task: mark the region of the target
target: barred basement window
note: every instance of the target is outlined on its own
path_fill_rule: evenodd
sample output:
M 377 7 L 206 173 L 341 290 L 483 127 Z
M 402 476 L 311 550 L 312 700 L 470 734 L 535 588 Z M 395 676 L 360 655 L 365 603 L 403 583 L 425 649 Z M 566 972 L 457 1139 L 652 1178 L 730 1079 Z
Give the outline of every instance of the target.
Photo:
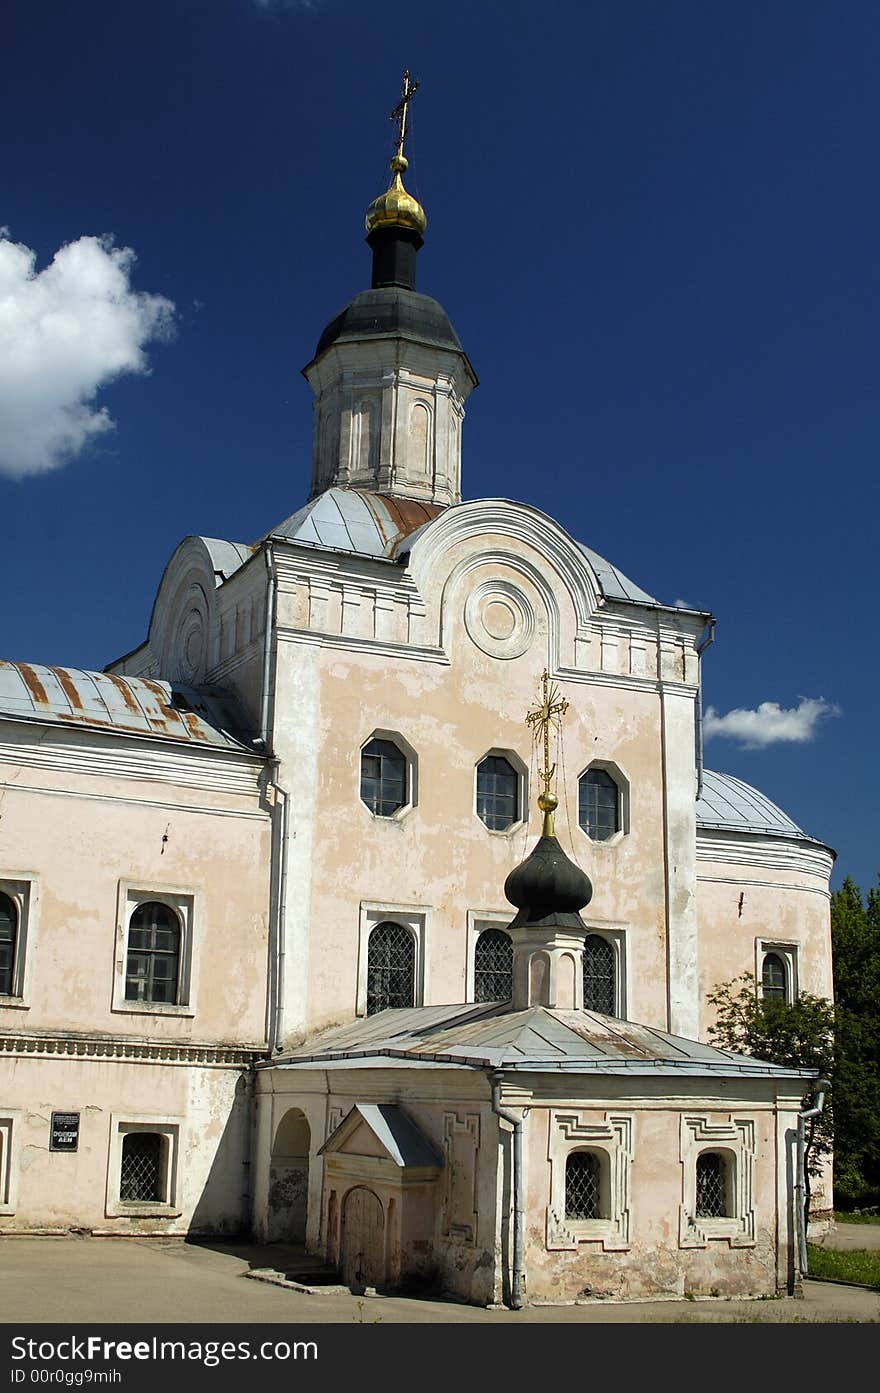
M 18 935 L 18 910 L 12 899 L 4 893 L 0 893 L 0 995 L 12 995 L 15 976 L 16 946 Z
M 767 953 L 764 958 L 762 969 L 762 994 L 765 999 L 772 999 L 785 1001 L 787 997 L 787 978 L 785 964 L 780 956 L 774 953 Z
M 697 1157 L 696 1168 L 696 1218 L 722 1218 L 730 1215 L 729 1201 L 728 1168 L 726 1159 L 720 1152 L 703 1152 Z
M 591 839 L 600 841 L 609 839 L 621 829 L 620 802 L 620 791 L 613 777 L 604 769 L 592 768 L 581 776 L 578 786 L 578 819 L 581 827 Z
M 583 953 L 583 978 L 584 1008 L 614 1017 L 616 1010 L 615 952 L 613 946 L 601 936 L 593 934 L 586 938 Z
M 390 817 L 407 804 L 407 760 L 402 751 L 389 740 L 373 739 L 361 751 L 361 780 L 360 795 L 362 800 L 375 816 Z
M 414 1001 L 415 941 L 411 932 L 401 925 L 388 921 L 377 924 L 369 935 L 367 974 L 367 1016 L 386 1009 L 413 1007 Z
M 594 1153 L 586 1151 L 574 1151 L 567 1156 L 565 1179 L 565 1218 L 571 1220 L 591 1220 L 600 1218 L 600 1162 Z
M 177 1002 L 181 943 L 181 925 L 177 914 L 169 906 L 158 901 L 147 901 L 138 905 L 132 914 L 129 925 L 126 966 L 125 1000 L 173 1005 Z
M 520 819 L 518 803 L 519 777 L 509 761 L 502 756 L 490 755 L 483 759 L 477 767 L 477 814 L 489 830 L 503 831 Z
M 131 1132 L 124 1136 L 122 1146 L 120 1200 L 124 1202 L 137 1203 L 162 1202 L 164 1198 L 163 1189 L 163 1139 L 160 1134 L 149 1132 Z
M 474 998 L 476 1002 L 504 1001 L 512 996 L 512 943 L 508 934 L 498 929 L 487 929 L 480 934 L 475 947 L 474 974 Z

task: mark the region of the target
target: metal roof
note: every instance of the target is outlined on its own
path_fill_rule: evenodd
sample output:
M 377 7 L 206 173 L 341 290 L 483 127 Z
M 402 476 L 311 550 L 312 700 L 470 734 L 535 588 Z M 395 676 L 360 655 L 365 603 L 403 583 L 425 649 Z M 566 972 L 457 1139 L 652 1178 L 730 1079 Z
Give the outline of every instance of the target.
M 761 792 L 734 776 L 704 769 L 702 779 L 702 790 L 696 806 L 698 828 L 738 831 L 805 841 L 814 841 L 785 813 Z
M 240 749 L 247 746 L 230 732 L 241 729 L 237 712 L 224 692 L 200 691 L 163 681 L 0 660 L 0 718 L 109 730 L 113 733 L 147 735 L 193 744 Z
M 443 510 L 442 506 L 378 493 L 333 487 L 319 495 L 267 534 L 323 549 L 351 552 L 382 558 L 394 558 L 402 541 Z
M 565 1011 L 536 1007 L 513 1011 L 509 1002 L 388 1010 L 334 1029 L 302 1046 L 271 1067 L 298 1067 L 309 1062 L 319 1067 L 328 1061 L 371 1057 L 380 1068 L 384 1057 L 410 1060 L 413 1064 L 445 1062 L 473 1067 L 525 1071 L 559 1071 L 600 1073 L 705 1074 L 735 1076 L 812 1077 L 815 1071 L 789 1069 L 645 1026 L 586 1011 Z
M 327 1140 L 318 1150 L 321 1155 L 334 1150 L 336 1139 L 345 1131 L 350 1131 L 350 1125 L 358 1114 L 362 1118 L 395 1163 L 401 1167 L 437 1167 L 443 1164 L 442 1158 L 412 1120 L 395 1104 L 368 1104 L 358 1103 L 353 1106 Z
M 644 603 L 656 606 L 659 602 L 633 582 L 616 567 L 583 543 L 576 542 L 577 546 L 586 556 L 595 571 L 604 595 L 609 599 L 622 600 L 634 603 Z

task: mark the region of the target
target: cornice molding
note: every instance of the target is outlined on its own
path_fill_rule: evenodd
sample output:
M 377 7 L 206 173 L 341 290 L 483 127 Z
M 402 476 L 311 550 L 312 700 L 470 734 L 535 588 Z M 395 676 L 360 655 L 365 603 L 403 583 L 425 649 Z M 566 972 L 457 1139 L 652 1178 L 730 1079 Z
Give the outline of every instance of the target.
M 138 1063 L 184 1065 L 202 1065 L 208 1067 L 248 1067 L 267 1056 L 266 1046 L 177 1042 L 162 1042 L 126 1037 L 47 1032 L 43 1033 L 0 1032 L 0 1053 L 16 1056 L 70 1058 L 97 1060 L 119 1060 Z
M 833 867 L 833 858 L 829 850 L 817 843 L 776 838 L 753 833 L 703 829 L 697 826 L 696 855 L 698 861 L 740 865 L 755 868 L 798 872 L 823 881 L 826 887 Z M 711 878 L 699 875 L 700 880 Z

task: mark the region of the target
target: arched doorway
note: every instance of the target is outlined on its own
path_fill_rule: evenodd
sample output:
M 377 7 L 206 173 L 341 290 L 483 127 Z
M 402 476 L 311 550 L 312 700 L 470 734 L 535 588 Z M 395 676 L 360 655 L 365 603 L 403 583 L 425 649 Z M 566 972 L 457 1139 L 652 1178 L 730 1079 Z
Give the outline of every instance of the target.
M 382 1204 L 374 1193 L 365 1187 L 359 1186 L 348 1191 L 343 1202 L 340 1264 L 344 1282 L 354 1287 L 381 1286 L 385 1279 L 385 1225 Z
M 308 1201 L 310 1127 L 304 1113 L 299 1108 L 291 1108 L 283 1117 L 276 1131 L 271 1153 L 268 1210 L 268 1242 L 305 1242 Z

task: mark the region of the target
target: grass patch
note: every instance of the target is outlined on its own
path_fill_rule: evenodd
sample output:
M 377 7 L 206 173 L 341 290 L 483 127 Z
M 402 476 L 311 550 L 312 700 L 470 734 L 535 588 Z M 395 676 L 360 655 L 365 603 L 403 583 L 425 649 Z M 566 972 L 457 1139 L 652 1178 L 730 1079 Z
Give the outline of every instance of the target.
M 880 1288 L 880 1251 L 838 1251 L 808 1244 L 808 1268 L 810 1276 L 854 1283 L 874 1288 Z
M 839 1223 L 850 1224 L 863 1224 L 880 1225 L 880 1215 L 874 1214 L 861 1214 L 857 1212 L 850 1212 L 834 1211 L 834 1220 Z

